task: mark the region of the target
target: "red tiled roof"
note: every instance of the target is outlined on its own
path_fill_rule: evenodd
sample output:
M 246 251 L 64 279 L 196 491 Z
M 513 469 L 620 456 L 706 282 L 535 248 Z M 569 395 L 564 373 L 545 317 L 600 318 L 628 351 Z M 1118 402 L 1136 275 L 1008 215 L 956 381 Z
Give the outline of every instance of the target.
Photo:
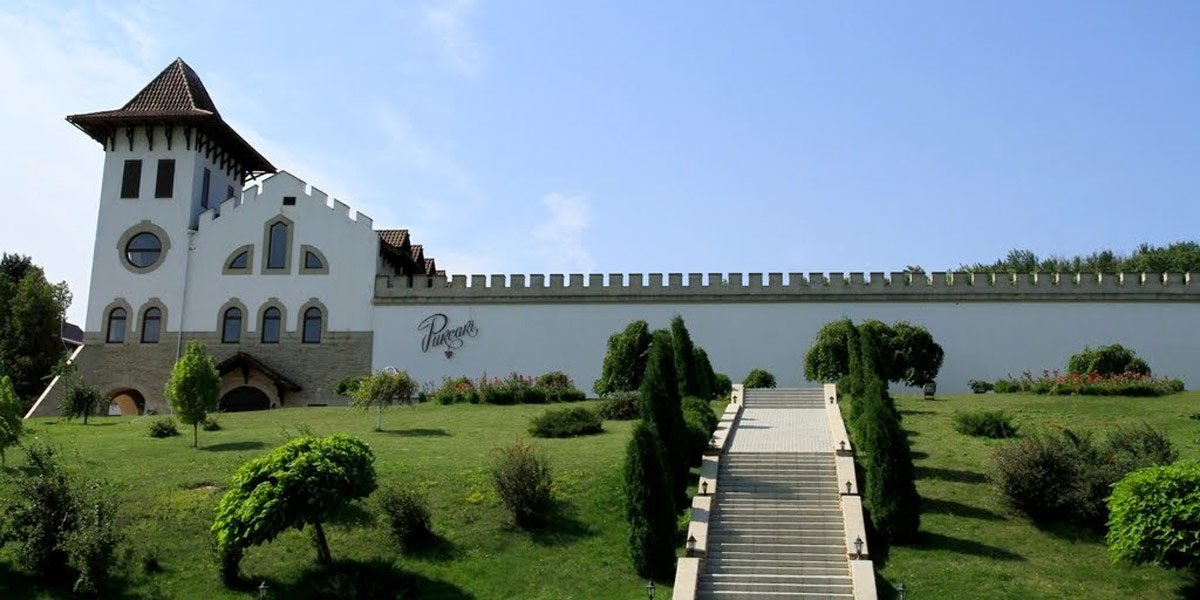
M 72 115 L 67 120 L 99 142 L 105 143 L 118 127 L 159 124 L 174 124 L 197 127 L 239 162 L 249 172 L 275 172 L 276 168 L 224 122 L 199 77 L 182 59 L 177 58 L 120 109 Z
M 405 229 L 387 229 L 385 230 L 377 230 L 377 234 L 384 243 L 396 248 L 402 248 L 409 238 L 409 232 Z
M 435 260 L 431 258 L 427 258 L 424 262 L 425 270 L 425 274 L 431 276 L 435 275 L 437 271 L 435 263 Z

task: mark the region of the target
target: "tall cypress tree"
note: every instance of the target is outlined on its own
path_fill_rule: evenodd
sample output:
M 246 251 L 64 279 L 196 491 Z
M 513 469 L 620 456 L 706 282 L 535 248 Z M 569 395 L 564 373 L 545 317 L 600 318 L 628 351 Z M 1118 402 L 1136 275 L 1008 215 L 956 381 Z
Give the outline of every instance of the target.
M 671 321 L 670 327 L 673 351 L 673 357 L 678 389 L 680 397 L 696 396 L 700 398 L 698 375 L 695 362 L 695 348 L 685 324 L 681 316 L 675 315 Z
M 658 432 L 652 423 L 643 421 L 635 425 L 627 448 L 624 467 L 625 503 L 626 518 L 629 525 L 629 553 L 635 570 L 642 577 L 668 577 L 673 570 L 674 560 L 675 507 L 670 487 L 666 454 Z
M 688 473 L 686 450 L 686 434 L 674 365 L 672 339 L 667 331 L 656 331 L 651 346 L 641 389 L 641 411 L 643 420 L 654 425 L 665 448 L 670 477 L 670 488 L 674 493 L 674 497 L 681 500 L 685 498 Z
M 878 375 L 871 377 L 866 386 L 864 411 L 860 416 L 858 445 L 867 458 L 865 500 L 874 528 L 893 542 L 903 542 L 913 539 L 919 527 L 920 499 L 915 488 L 913 464 L 907 436 L 901 427 L 886 391 L 886 385 Z
M 706 352 L 703 348 L 696 347 L 694 353 L 694 362 L 698 376 L 697 383 L 697 396 L 705 400 L 709 400 L 715 397 L 717 388 L 716 375 Z

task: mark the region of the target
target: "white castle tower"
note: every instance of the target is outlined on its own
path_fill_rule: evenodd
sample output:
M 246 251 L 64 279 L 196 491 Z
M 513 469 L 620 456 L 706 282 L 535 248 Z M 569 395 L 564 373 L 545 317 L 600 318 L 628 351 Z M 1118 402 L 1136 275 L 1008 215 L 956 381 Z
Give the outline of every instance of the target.
M 119 110 L 72 115 L 66 119 L 105 147 L 105 158 L 85 331 L 101 331 L 115 297 L 127 301 L 127 327 L 106 332 L 112 339 L 128 335 L 144 315 L 133 314 L 133 307 L 140 307 L 153 296 L 162 304 L 160 330 L 180 330 L 181 305 L 185 294 L 189 233 L 196 230 L 200 213 L 231 197 L 240 198 L 246 178 L 277 170 L 223 120 L 196 73 L 181 59 L 175 60 Z

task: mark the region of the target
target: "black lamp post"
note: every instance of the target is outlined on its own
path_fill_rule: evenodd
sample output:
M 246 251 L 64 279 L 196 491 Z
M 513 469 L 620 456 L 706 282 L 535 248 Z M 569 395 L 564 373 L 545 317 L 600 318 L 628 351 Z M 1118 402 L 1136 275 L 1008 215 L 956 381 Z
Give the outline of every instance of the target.
M 258 587 L 258 596 L 260 600 L 264 600 L 268 598 L 269 587 L 266 581 L 264 579 Z
M 862 550 L 864 543 L 861 536 L 856 536 L 856 540 L 854 542 L 856 553 L 856 558 L 861 560 L 862 556 Z
M 689 536 L 686 542 L 686 546 L 687 556 L 693 556 L 695 549 L 697 541 L 693 534 Z
M 844 439 L 839 441 L 840 449 L 841 451 L 845 451 L 846 447 L 846 443 Z
M 701 481 L 701 494 L 703 495 L 707 495 L 708 493 L 708 483 L 705 479 L 705 481 Z
M 655 582 L 651 579 L 647 581 L 645 588 L 647 592 L 647 598 L 650 600 L 654 600 L 655 594 Z
M 851 481 L 847 480 L 845 484 L 846 490 L 846 495 L 851 495 L 852 485 Z
M 906 586 L 902 583 L 897 587 L 898 597 L 897 595 L 898 600 L 906 600 Z

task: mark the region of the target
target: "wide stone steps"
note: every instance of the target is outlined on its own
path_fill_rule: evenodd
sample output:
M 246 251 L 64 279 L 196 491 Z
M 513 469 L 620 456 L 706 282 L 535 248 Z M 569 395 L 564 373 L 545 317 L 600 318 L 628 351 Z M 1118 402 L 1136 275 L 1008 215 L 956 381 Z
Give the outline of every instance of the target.
M 823 409 L 825 401 L 822 390 L 751 389 L 745 391 L 745 408 L 762 409 Z

